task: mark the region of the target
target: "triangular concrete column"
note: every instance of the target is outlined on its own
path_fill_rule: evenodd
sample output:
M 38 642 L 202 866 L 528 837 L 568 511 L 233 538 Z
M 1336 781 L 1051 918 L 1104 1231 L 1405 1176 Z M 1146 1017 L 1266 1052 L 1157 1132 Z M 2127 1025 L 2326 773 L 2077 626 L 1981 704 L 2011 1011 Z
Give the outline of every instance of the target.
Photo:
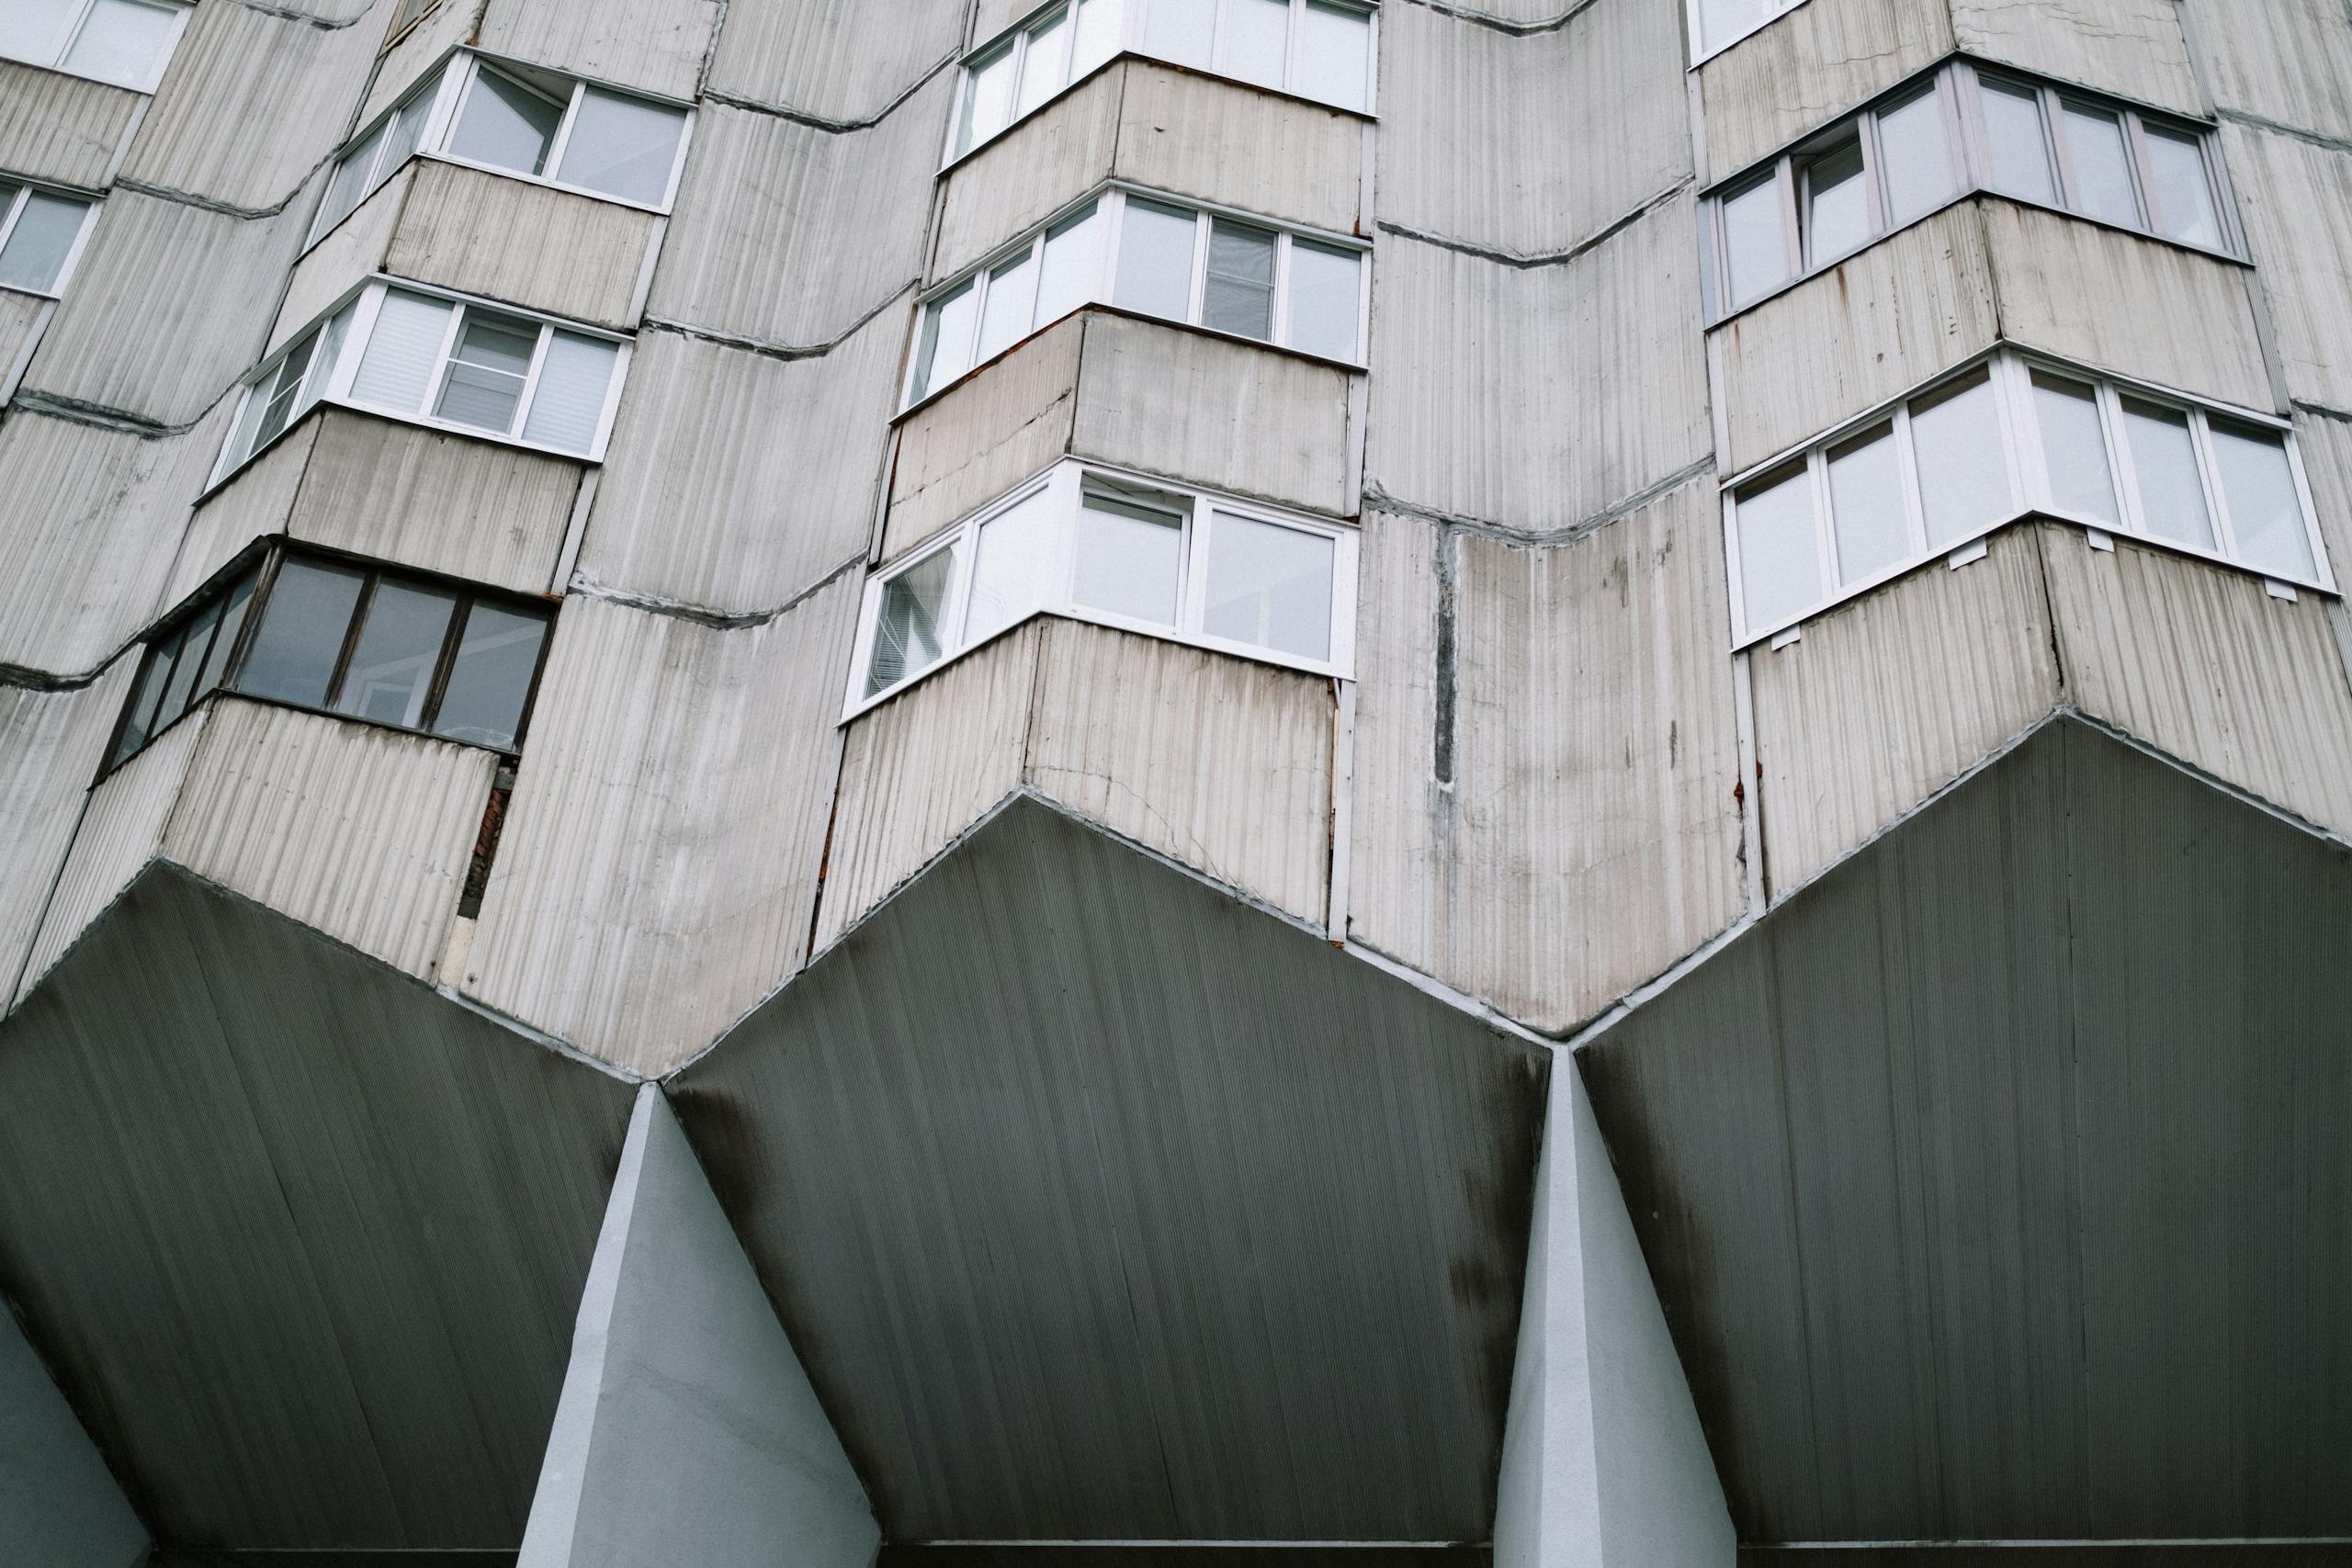
M 147 1535 L 98 1452 L 5 1304 L 0 1304 L 0 1560 L 54 1568 L 130 1568 L 145 1561 L 150 1546 Z
M 659 1089 L 641 1089 L 578 1314 L 572 1352 L 517 1568 L 639 1568 L 656 1562 L 722 1568 L 789 1562 L 796 1568 L 869 1568 L 880 1539 L 865 1494 L 752 1267 Z
M 1496 1568 L 1734 1568 L 1736 1537 L 1686 1381 L 1579 1074 L 1566 1052 L 1555 1061 L 1543 1156 L 1539 1169 L 1493 1539 Z

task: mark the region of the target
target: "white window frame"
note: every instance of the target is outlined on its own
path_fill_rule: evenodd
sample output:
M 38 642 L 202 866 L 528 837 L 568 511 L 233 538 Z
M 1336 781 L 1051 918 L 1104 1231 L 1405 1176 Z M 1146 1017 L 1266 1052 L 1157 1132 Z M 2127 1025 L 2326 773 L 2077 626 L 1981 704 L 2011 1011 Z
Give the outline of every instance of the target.
M 390 143 L 378 149 L 373 165 L 363 182 L 359 197 L 350 210 L 328 221 L 327 201 L 343 162 L 377 132 L 387 128 L 405 107 L 429 93 L 433 101 L 419 133 L 417 145 L 402 163 L 424 156 L 438 156 L 432 150 L 443 141 L 453 119 L 458 73 L 454 68 L 458 56 L 452 55 L 421 76 L 416 84 L 348 138 L 330 164 L 330 173 L 320 197 L 320 205 L 305 242 L 306 253 L 353 214 L 398 173 L 400 164 L 384 165 Z
M 602 463 L 633 354 L 634 339 L 604 329 L 450 289 L 378 274 L 345 293 L 269 355 L 244 379 L 220 459 L 205 492 L 209 495 L 289 433 L 311 405 L 327 403 L 403 423 L 591 465 Z M 512 435 L 431 414 L 449 374 L 454 348 L 470 310 L 537 322 L 540 329 L 524 389 L 518 400 Z M 416 412 L 389 407 L 356 398 L 351 390 L 386 296 L 397 290 L 454 304 L 436 355 L 431 380 Z M 584 453 L 522 437 L 553 334 L 557 330 L 613 344 L 617 349 L 593 441 Z M 262 391 L 290 351 L 348 307 L 354 311 L 332 366 L 322 367 L 314 355 L 295 399 L 297 410 L 279 432 L 242 456 L 233 456 L 235 437 L 250 401 Z
M 975 84 L 974 65 L 1009 43 L 1012 52 L 1011 102 L 1019 105 L 1031 31 L 1056 11 L 1072 6 L 1076 0 L 1049 0 L 969 50 L 959 62 L 957 92 L 943 151 L 943 169 L 956 165 L 1047 106 L 1101 68 L 1100 63 L 1077 72 L 1074 45 L 1061 82 L 1026 111 L 1014 111 L 1001 127 L 975 137 L 969 146 L 959 149 L 956 142 Z M 1329 0 L 1332 5 L 1364 14 L 1367 26 L 1363 103 L 1361 108 L 1310 96 L 1301 88 L 1301 53 L 1308 0 L 1287 0 L 1290 11 L 1283 85 L 1272 87 L 1207 66 L 1183 66 L 1264 91 L 1274 91 L 1369 119 L 1376 118 L 1380 17 L 1380 0 Z M 1113 22 L 1116 41 L 1102 64 L 1127 55 L 1157 60 L 1145 47 L 1149 0 L 1093 0 L 1120 7 Z M 1223 51 L 1228 0 L 1212 0 L 1217 10 L 1212 26 L 1211 61 L 1216 61 Z
M 1768 28 L 1804 4 L 1806 0 L 1764 0 L 1765 13 L 1760 18 L 1736 32 L 1720 39 L 1709 39 L 1705 34 L 1702 9 L 1704 0 L 1686 0 L 1686 12 L 1691 49 L 1690 61 L 1693 69 Z
M 1876 96 L 1863 107 L 1708 188 L 1702 200 L 1708 323 L 1715 326 L 1824 272 L 1962 199 L 1984 194 L 2245 265 L 2251 264 L 2213 124 L 1954 55 Z M 1898 224 L 1889 221 L 1887 172 L 1879 132 L 1880 117 L 1917 97 L 1925 83 L 1938 99 L 1953 184 L 1949 197 Z M 2140 223 L 2122 225 L 2074 206 L 2075 185 L 2058 116 L 2066 103 L 2120 118 Z M 1814 158 L 1853 136 L 1863 150 L 1872 231 L 1858 243 L 1835 254 L 1809 257 L 1804 173 Z M 2151 124 L 2197 141 L 2221 237 L 2218 247 L 2169 235 L 2154 227 L 2155 209 L 2148 171 L 2147 128 Z M 2057 200 L 2050 202 L 1996 188 L 1980 87 L 1984 81 L 2034 96 Z M 1784 244 L 1785 274 L 1781 281 L 1745 299 L 1733 300 L 1730 237 L 1723 214 L 1725 203 L 1767 181 L 1774 182 Z
M 35 193 L 82 202 L 85 209 L 82 221 L 51 284 L 46 289 L 32 289 L 0 282 L 0 293 L 22 293 L 33 298 L 61 299 L 80 261 L 95 226 L 101 201 L 80 191 L 51 186 L 0 171 L 0 183 L 19 186 L 18 193 L 5 206 L 0 206 L 0 249 L 5 249 Z
M 2293 426 L 2276 416 L 2114 376 L 2045 355 L 2005 345 L 1930 380 L 1814 440 L 1748 467 L 1722 484 L 1721 499 L 1735 651 L 1776 636 L 1858 596 L 1940 560 L 1966 555 L 1980 540 L 2027 517 L 2047 518 L 2232 569 L 2274 582 L 2335 595 L 2337 590 Z M 1908 411 L 1917 400 L 1989 368 L 2013 502 L 2010 509 L 1942 544 L 1928 543 Z M 2313 569 L 2310 576 L 2287 576 L 2239 558 L 2211 444 L 2211 421 L 2215 417 L 2279 434 L 2298 498 Z M 1763 625 L 1748 622 L 1737 513 L 1740 491 L 1799 462 L 1806 470 L 1823 592 L 1817 603 Z M 1850 440 L 1892 421 L 1911 548 L 1902 559 L 1867 577 L 1840 581 L 1827 473 L 1828 454 Z M 2126 398 L 2187 414 L 2216 546 L 2211 550 L 2159 536 L 2148 530 L 2120 422 L 2120 401 Z M 2112 520 L 2055 504 L 2045 467 L 2031 377 L 2038 371 L 2094 388 L 2117 513 Z
M 1026 254 L 1031 259 L 1033 288 L 1042 276 L 1043 243 L 1053 229 L 1092 204 L 1103 226 L 1097 278 L 1078 306 L 1124 309 L 1114 302 L 1125 203 L 1131 197 L 1194 213 L 1195 229 L 1188 304 L 1184 319 L 1130 314 L 1356 371 L 1365 370 L 1370 330 L 1372 246 L 1359 238 L 1310 228 L 1125 183 L 1107 183 L 1054 213 L 1047 220 L 917 297 L 902 384 L 900 415 L 933 400 L 985 364 L 1005 355 L 1054 323 L 1036 320 L 1033 304 L 1031 326 L 985 362 L 972 358 L 960 375 L 916 392 L 927 367 L 921 357 L 924 321 L 932 306 L 969 284 L 975 291 L 969 347 L 976 353 L 986 315 L 987 291 L 993 273 Z M 1212 224 L 1220 218 L 1277 234 L 1271 334 L 1257 339 L 1203 324 L 1208 246 Z M 1293 245 L 1299 241 L 1351 252 L 1359 257 L 1355 359 L 1337 359 L 1288 344 Z
M 77 0 L 48 50 L 41 53 L 21 53 L 0 48 L 0 56 L 81 79 L 104 83 L 143 95 L 153 95 L 185 34 L 195 0 L 144 0 L 148 4 L 168 7 L 176 13 L 172 32 L 160 50 L 153 73 L 145 81 L 134 82 L 95 76 L 70 70 L 62 64 L 100 0 Z
M 1093 624 L 1335 679 L 1352 679 L 1359 538 L 1350 525 L 1076 457 L 1064 458 L 949 527 L 905 551 L 868 578 L 861 607 L 854 652 L 841 721 L 846 723 L 1042 615 Z M 1218 512 L 1333 541 L 1329 657 L 1319 661 L 1274 649 L 1211 635 L 1204 630 L 1206 575 Z M 1085 483 L 1090 476 L 1178 499 L 1184 503 L 1176 619 L 1173 625 L 1124 616 L 1077 603 L 1073 592 Z M 972 569 L 982 528 L 1014 507 L 1042 495 L 1050 510 L 1040 580 L 1051 585 L 1037 603 L 977 637 L 967 635 Z M 953 554 L 939 624 L 947 629 L 939 657 L 870 696 L 865 694 L 886 585 L 942 555 Z

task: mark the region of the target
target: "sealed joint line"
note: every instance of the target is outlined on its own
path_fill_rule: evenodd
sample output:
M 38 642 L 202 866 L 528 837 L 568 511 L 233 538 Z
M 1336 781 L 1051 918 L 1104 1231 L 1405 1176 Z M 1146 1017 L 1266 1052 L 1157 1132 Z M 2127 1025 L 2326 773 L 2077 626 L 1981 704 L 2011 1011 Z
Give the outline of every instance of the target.
M 1363 509 L 1411 517 L 1448 530 L 1487 537 L 1510 545 L 1533 547 L 1555 547 L 1573 543 L 1631 514 L 1700 479 L 1717 473 L 1717 457 L 1712 452 L 1629 496 L 1573 523 L 1551 529 L 1528 529 L 1426 506 L 1389 494 L 1374 481 L 1368 481 L 1363 493 Z
M 1538 36 L 1560 30 L 1594 6 L 1599 0 L 1575 0 L 1555 16 L 1533 21 L 1517 21 L 1471 7 L 1446 3 L 1442 0 L 1406 0 L 1435 14 L 1475 25 L 1512 37 Z
M 778 605 L 756 611 L 735 613 L 719 611 L 687 602 L 670 600 L 607 586 L 576 575 L 567 589 L 568 594 L 724 631 L 752 629 L 776 621 L 833 585 L 850 572 L 863 570 L 867 559 L 864 549 L 825 573 L 823 577 Z
M 659 331 L 786 362 L 824 357 L 839 348 L 874 321 L 900 302 L 910 291 L 920 289 L 919 278 L 897 286 L 888 296 L 859 316 L 850 326 L 831 340 L 809 345 L 783 344 L 677 321 L 648 315 L 640 321 L 639 332 Z
M 875 129 L 910 101 L 943 70 L 954 66 L 961 56 L 958 49 L 930 65 L 872 117 L 857 119 L 834 119 L 782 106 L 703 88 L 702 101 L 783 120 L 831 135 L 850 134 Z M 717 33 L 714 29 L 714 51 Z
M 1604 244 L 1691 188 L 1696 180 L 1686 176 L 1643 201 L 1635 209 L 1565 249 L 1549 253 L 1524 253 L 1482 245 L 1387 220 L 1376 221 L 1377 230 L 1411 241 L 1521 270 L 1527 270 L 1568 265 Z

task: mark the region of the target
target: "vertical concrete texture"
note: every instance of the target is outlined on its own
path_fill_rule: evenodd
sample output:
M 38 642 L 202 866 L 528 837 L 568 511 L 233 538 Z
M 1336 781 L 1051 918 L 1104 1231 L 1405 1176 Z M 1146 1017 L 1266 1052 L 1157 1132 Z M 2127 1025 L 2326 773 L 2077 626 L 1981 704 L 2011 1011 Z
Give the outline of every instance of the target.
M 750 1264 L 658 1088 L 641 1088 L 577 1321 L 571 1356 L 517 1568 L 633 1568 L 662 1562 L 716 1568 L 788 1562 L 798 1568 L 867 1568 L 880 1537 L 857 1479 Z
M 0 1560 L 43 1568 L 135 1568 L 146 1560 L 149 1543 L 143 1529 L 98 1453 L 8 1311 L 0 1305 Z

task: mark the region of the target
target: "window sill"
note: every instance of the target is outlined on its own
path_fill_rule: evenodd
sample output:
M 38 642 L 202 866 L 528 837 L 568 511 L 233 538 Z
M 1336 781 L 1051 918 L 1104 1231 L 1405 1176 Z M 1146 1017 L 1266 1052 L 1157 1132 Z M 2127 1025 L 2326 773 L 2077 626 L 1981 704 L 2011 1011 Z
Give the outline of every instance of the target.
M 512 764 L 519 761 L 524 737 L 518 737 L 512 747 L 498 748 L 401 725 L 217 685 L 190 700 L 185 711 L 146 739 L 137 751 L 103 768 L 91 784 L 94 789 L 152 750 L 162 739 L 223 698 L 261 706 L 308 715 L 468 750 L 485 751 Z
M 62 299 L 62 287 L 57 290 L 44 291 L 0 282 L 0 296 L 13 295 L 48 302 L 55 302 Z
M 160 85 L 160 77 L 154 82 L 142 85 L 67 70 L 61 65 L 38 62 L 9 54 L 0 53 L 0 61 L 64 78 L 107 87 L 143 97 L 152 96 Z

